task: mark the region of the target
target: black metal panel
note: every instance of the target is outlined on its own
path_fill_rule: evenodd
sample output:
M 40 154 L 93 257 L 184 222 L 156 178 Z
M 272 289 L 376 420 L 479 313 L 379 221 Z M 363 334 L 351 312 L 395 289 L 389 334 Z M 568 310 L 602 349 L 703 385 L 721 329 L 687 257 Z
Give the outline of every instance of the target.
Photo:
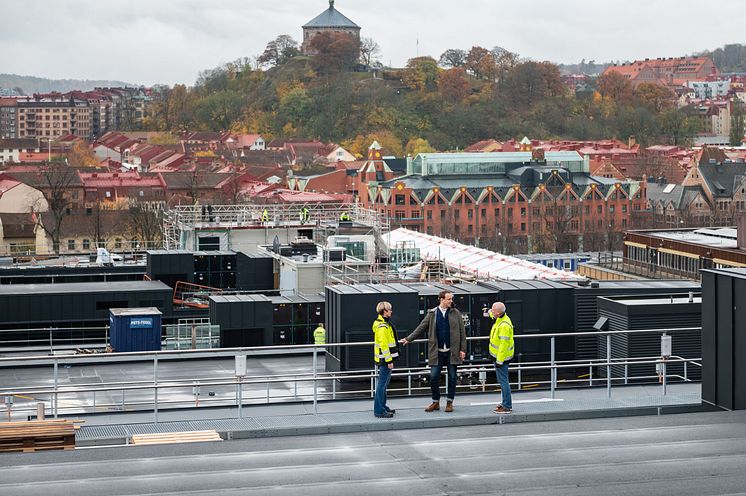
M 717 276 L 713 273 L 705 270 L 702 274 L 702 323 L 703 327 L 702 338 L 702 396 L 703 400 L 717 405 L 717 369 L 716 365 L 717 359 L 717 310 L 716 306 L 718 285 L 716 280 Z

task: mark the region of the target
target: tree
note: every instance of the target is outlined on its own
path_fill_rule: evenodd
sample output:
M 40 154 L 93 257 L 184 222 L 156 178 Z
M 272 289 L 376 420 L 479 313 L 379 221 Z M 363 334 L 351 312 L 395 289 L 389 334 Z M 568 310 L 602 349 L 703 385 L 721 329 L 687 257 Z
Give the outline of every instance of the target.
M 493 80 L 496 75 L 496 66 L 494 57 L 490 51 L 480 46 L 475 46 L 471 48 L 466 57 L 465 63 L 465 67 L 475 78 L 480 79 L 484 78 Z
M 216 131 L 220 131 L 229 129 L 233 123 L 241 117 L 243 104 L 243 98 L 238 92 L 227 90 L 214 93 L 198 101 L 195 113 L 198 121 L 204 128 Z
M 438 151 L 432 147 L 427 140 L 420 138 L 412 138 L 407 144 L 405 150 L 407 155 L 415 156 L 420 153 L 432 153 Z
M 161 246 L 163 242 L 163 212 L 161 208 L 155 209 L 148 208 L 145 204 L 136 203 L 130 206 L 128 213 L 128 230 L 131 238 L 137 240 L 145 247 L 151 249 Z
M 508 74 L 505 86 L 508 95 L 518 106 L 531 107 L 536 103 L 547 98 L 558 97 L 562 95 L 565 89 L 557 66 L 548 62 L 537 63 L 532 61 L 517 64 Z
M 351 35 L 346 33 L 322 32 L 313 37 L 309 45 L 311 49 L 315 54 L 313 60 L 315 69 L 322 73 L 331 73 L 351 69 L 357 62 L 360 55 L 360 43 L 358 39 Z
M 737 98 L 735 98 L 732 103 L 731 124 L 729 139 L 729 144 L 732 146 L 739 146 L 743 145 L 744 135 L 746 128 L 744 120 L 744 112 L 743 103 Z
M 71 150 L 68 155 L 68 160 L 70 165 L 76 167 L 94 167 L 98 165 L 99 161 L 89 146 L 83 141 L 81 140 L 74 143 Z
M 464 69 L 460 68 L 454 68 L 440 72 L 437 79 L 437 84 L 439 92 L 446 98 L 452 100 L 461 101 L 469 95 L 471 91 L 471 85 L 467 79 Z
M 519 55 L 497 46 L 492 49 L 492 55 L 495 61 L 496 67 L 497 79 L 501 86 L 506 79 L 509 72 L 519 63 Z
M 47 211 L 42 222 L 41 215 L 44 206 L 42 201 L 31 206 L 32 213 L 37 215 L 37 221 L 52 240 L 54 253 L 59 253 L 60 247 L 61 226 L 71 204 L 70 198 L 71 192 L 71 187 L 79 178 L 77 170 L 59 162 L 52 162 L 40 170 L 39 187 L 46 202 Z
M 438 72 L 437 62 L 431 57 L 426 56 L 409 59 L 408 63 L 403 75 L 402 80 L 408 87 L 416 91 L 424 92 L 434 90 L 437 84 Z
M 674 104 L 675 95 L 669 90 L 662 86 L 650 83 L 641 83 L 633 92 L 636 105 L 647 108 L 651 113 L 658 114 L 665 110 L 672 108 Z
M 299 53 L 298 42 L 293 39 L 290 35 L 281 35 L 268 43 L 263 53 L 257 59 L 257 63 L 263 66 L 268 65 L 273 67 L 282 65 Z
M 467 55 L 466 51 L 461 49 L 447 49 L 440 57 L 438 62 L 440 66 L 448 68 L 457 68 L 462 67 L 466 63 L 466 59 Z
M 610 71 L 601 75 L 597 81 L 597 89 L 602 96 L 610 98 L 618 104 L 626 105 L 632 103 L 633 95 L 633 91 L 631 83 L 626 78 L 616 71 Z
M 166 128 L 170 130 L 181 131 L 185 131 L 189 129 L 193 121 L 193 107 L 192 100 L 185 85 L 177 84 L 169 93 L 167 98 L 166 117 Z
M 380 47 L 378 43 L 371 38 L 363 37 L 360 42 L 360 50 L 361 62 L 365 65 L 369 67 L 375 62 L 377 58 L 380 54 Z

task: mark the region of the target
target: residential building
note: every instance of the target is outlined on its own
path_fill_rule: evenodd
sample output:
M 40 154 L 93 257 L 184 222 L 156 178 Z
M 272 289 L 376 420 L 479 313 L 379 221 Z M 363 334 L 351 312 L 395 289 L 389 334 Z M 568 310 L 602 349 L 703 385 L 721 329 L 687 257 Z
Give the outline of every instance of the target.
M 17 120 L 18 122 L 17 114 L 18 112 L 16 102 L 16 98 L 0 98 L 0 139 L 12 139 L 17 137 Z
M 73 98 L 60 98 L 25 98 L 17 100 L 18 114 L 18 138 L 36 138 L 46 141 L 70 134 L 84 138 L 90 138 L 92 131 L 92 112 L 86 101 Z
M 0 139 L 0 164 L 11 162 L 17 163 L 23 161 L 24 155 L 28 153 L 39 153 L 40 151 L 39 142 L 35 139 L 23 138 L 25 139 Z
M 713 81 L 687 81 L 686 86 L 694 91 L 694 97 L 701 100 L 722 98 L 727 97 L 730 91 L 730 80 L 715 80 Z
M 11 177 L 0 173 L 0 213 L 27 213 L 32 211 L 47 211 L 47 203 L 41 191 Z
M 639 60 L 627 63 L 609 65 L 603 73 L 617 72 L 627 79 L 635 87 L 643 83 L 649 83 L 664 86 L 684 86 L 690 81 L 702 81 L 719 73 L 712 60 L 708 57 L 665 57 L 663 58 Z

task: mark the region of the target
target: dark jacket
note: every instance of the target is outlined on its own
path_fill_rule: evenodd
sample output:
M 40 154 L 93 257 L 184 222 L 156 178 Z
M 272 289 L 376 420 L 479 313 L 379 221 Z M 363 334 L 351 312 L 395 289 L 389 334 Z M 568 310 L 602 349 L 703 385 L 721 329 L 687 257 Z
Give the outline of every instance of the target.
M 462 364 L 463 362 L 459 355 L 461 351 L 466 352 L 466 336 L 464 324 L 461 313 L 456 308 L 451 308 L 448 313 L 450 329 L 450 364 Z M 426 316 L 413 332 L 405 339 L 410 342 L 420 337 L 424 332 L 428 331 L 428 363 L 433 364 L 438 364 L 438 344 L 436 326 L 437 317 L 435 312 L 440 310 L 436 307 L 427 311 Z

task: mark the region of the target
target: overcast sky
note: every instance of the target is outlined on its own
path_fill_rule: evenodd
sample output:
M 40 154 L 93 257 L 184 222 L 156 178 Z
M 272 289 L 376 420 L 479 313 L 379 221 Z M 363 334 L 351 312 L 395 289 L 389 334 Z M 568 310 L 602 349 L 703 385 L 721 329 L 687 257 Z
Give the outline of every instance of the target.
M 301 26 L 328 7 L 328 0 L 20 0 L 1 0 L 0 11 L 3 21 L 0 30 L 0 72 L 54 78 L 121 80 L 135 84 L 178 83 L 193 84 L 199 72 L 241 57 L 254 57 L 262 52 L 268 41 L 283 33 L 302 40 Z M 684 55 L 704 49 L 714 49 L 728 43 L 746 43 L 742 25 L 744 0 L 714 0 L 707 2 L 686 0 L 446 0 L 337 0 L 335 7 L 362 28 L 362 36 L 374 38 L 381 47 L 381 62 L 401 66 L 417 54 L 437 57 L 447 48 L 493 47 L 498 45 L 530 59 L 569 63 L 587 60 L 601 61 Z

